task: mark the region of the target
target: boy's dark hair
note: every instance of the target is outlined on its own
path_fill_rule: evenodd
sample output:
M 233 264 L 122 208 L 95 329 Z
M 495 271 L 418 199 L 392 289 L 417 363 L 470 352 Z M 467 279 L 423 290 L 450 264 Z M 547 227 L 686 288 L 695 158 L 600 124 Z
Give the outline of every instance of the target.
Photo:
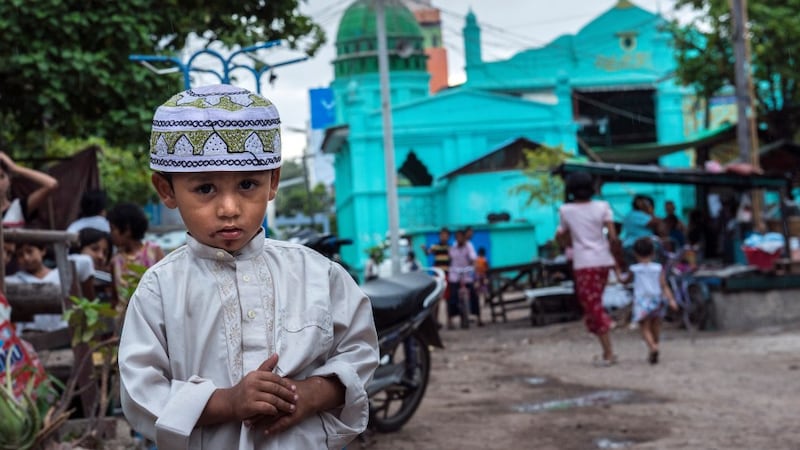
M 120 203 L 113 207 L 108 213 L 107 218 L 110 224 L 122 232 L 129 231 L 133 239 L 139 240 L 143 239 L 149 225 L 148 220 L 142 208 L 135 204 L 131 203 Z
M 486 252 L 485 248 L 483 247 L 479 247 L 477 251 L 477 254 L 480 256 L 485 256 Z
M 636 240 L 633 246 L 633 250 L 636 255 L 640 257 L 649 257 L 653 255 L 655 251 L 655 247 L 651 238 L 647 237 L 643 237 Z
M 158 176 L 160 176 L 165 179 L 168 183 L 170 187 L 170 188 L 174 190 L 173 179 L 172 173 L 164 172 L 160 171 L 156 171 L 155 174 Z
M 584 200 L 589 200 L 595 193 L 593 176 L 586 172 L 572 172 L 567 175 L 565 181 L 565 187 L 568 198 L 581 201 Z
M 48 251 L 48 244 L 41 242 L 21 242 L 23 243 L 18 243 L 16 246 L 15 251 L 20 251 L 23 247 L 28 246 L 34 247 L 44 251 Z
M 80 207 L 80 211 L 79 218 L 88 217 L 100 215 L 107 208 L 107 198 L 106 193 L 102 190 L 92 190 L 84 192 L 81 198 Z

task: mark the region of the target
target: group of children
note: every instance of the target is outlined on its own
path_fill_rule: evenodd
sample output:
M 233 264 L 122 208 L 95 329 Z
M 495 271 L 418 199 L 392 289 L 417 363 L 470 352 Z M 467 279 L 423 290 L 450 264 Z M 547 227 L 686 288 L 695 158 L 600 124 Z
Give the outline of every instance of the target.
M 480 297 L 486 297 L 488 290 L 488 263 L 485 248 L 481 247 L 476 251 L 471 241 L 472 229 L 468 228 L 455 231 L 455 241 L 450 244 L 450 230 L 444 226 L 439 233 L 439 241 L 428 246 L 421 245 L 424 254 L 432 257 L 433 266 L 441 269 L 446 273 L 448 285 L 442 298 L 446 303 L 447 329 L 454 329 L 454 318 L 462 315 L 459 289 L 467 289 L 469 301 L 469 315 L 476 316 L 477 326 L 483 326 L 480 310 Z M 468 328 L 468 322 L 461 322 L 461 328 Z
M 94 211 L 92 216 L 84 215 L 87 205 L 98 205 L 98 199 L 106 197 L 101 191 L 88 191 L 82 202 L 82 217 L 75 222 L 86 226 L 70 226 L 69 230 L 78 234 L 78 241 L 70 250 L 68 260 L 75 265 L 75 272 L 81 287 L 82 294 L 87 297 L 96 297 L 116 304 L 119 293 L 118 288 L 127 286 L 127 275 L 134 273 L 130 268 L 134 264 L 148 268 L 164 257 L 164 252 L 158 245 L 144 239 L 149 223 L 144 211 L 137 205 L 130 203 L 120 203 L 106 213 L 104 203 L 100 210 Z M 46 244 L 33 242 L 17 243 L 4 241 L 6 283 L 45 283 L 60 285 L 61 281 L 58 268 L 54 267 L 52 251 Z M 60 315 L 46 314 L 36 314 L 32 321 L 18 324 L 19 330 L 53 331 L 66 326 Z M 94 220 L 89 221 L 83 220 L 90 217 Z

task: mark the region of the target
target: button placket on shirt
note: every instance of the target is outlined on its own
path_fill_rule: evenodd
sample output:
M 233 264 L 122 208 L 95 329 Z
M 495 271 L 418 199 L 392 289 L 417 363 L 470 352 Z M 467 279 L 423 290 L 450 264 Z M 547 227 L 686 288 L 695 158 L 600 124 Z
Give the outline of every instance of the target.
M 269 356 L 264 354 L 268 344 L 264 331 L 266 327 L 264 314 L 262 312 L 260 283 L 251 282 L 255 279 L 253 260 L 238 260 L 236 264 L 237 277 L 236 275 L 240 306 L 243 313 L 242 331 L 243 364 L 245 373 L 258 368 L 265 358 Z

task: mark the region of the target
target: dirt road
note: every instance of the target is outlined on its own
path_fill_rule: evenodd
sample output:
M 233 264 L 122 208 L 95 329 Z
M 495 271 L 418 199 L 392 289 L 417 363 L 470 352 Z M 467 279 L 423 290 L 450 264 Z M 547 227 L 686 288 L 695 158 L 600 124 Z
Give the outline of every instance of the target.
M 347 447 L 375 450 L 432 449 L 595 449 L 614 448 L 657 449 L 800 449 L 800 324 L 796 327 L 763 329 L 745 333 L 699 332 L 693 340 L 687 331 L 666 324 L 662 340 L 661 362 L 653 367 L 645 361 L 646 351 L 637 331 L 625 328 L 614 330 L 612 336 L 620 364 L 606 368 L 595 367 L 590 363 L 600 347 L 579 321 L 533 328 L 519 310 L 508 323 L 441 332 L 447 348 L 433 353 L 431 381 L 423 404 L 409 423 L 398 433 L 372 435 L 364 442 Z

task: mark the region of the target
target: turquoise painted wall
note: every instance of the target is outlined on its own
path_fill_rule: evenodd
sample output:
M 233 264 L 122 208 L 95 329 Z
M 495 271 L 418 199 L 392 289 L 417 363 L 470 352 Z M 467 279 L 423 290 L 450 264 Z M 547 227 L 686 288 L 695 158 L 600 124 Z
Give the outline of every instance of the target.
M 509 208 L 515 219 L 525 219 L 533 230 L 533 218 L 529 212 L 521 212 L 521 196 L 510 195 L 510 189 L 524 179 L 518 169 L 498 178 L 497 174 L 470 175 L 442 178 L 448 173 L 494 151 L 509 141 L 509 137 L 525 137 L 535 142 L 562 144 L 574 136 L 575 128 L 570 120 L 564 120 L 571 106 L 543 104 L 509 96 L 469 90 L 454 89 L 432 97 L 398 105 L 393 108 L 395 167 L 399 168 L 412 151 L 425 166 L 434 179 L 433 186 L 405 187 L 399 190 L 399 215 L 401 228 L 437 227 L 486 223 L 486 216 L 495 206 L 496 213 Z M 346 184 L 349 195 L 341 198 L 337 188 L 337 213 L 354 219 L 346 228 L 340 220 L 340 234 L 354 239 L 354 244 L 345 250 L 342 255 L 348 263 L 360 268 L 365 261 L 366 249 L 379 243 L 385 238 L 388 227 L 382 127 L 382 116 L 376 111 L 367 111 L 351 108 L 349 112 L 351 118 L 348 145 L 337 154 L 337 164 L 347 165 L 353 176 Z M 350 100 L 348 107 L 359 104 Z M 468 198 L 467 204 L 461 198 Z
M 469 59 L 466 68 L 467 86 L 495 90 L 528 90 L 552 87 L 561 74 L 568 74 L 573 86 L 584 88 L 595 86 L 634 85 L 653 85 L 674 67 L 673 55 L 668 46 L 670 36 L 659 28 L 665 22 L 660 16 L 638 7 L 622 7 L 618 4 L 595 18 L 574 35 L 563 35 L 543 47 L 524 50 L 506 60 L 489 62 L 476 60 L 480 56 Z M 477 44 L 473 36 L 476 31 L 465 29 L 465 54 L 481 54 L 473 49 Z
M 474 233 L 472 243 L 476 250 L 481 247 L 485 248 L 491 268 L 526 263 L 534 260 L 537 256 L 537 242 L 533 224 L 515 223 L 491 224 L 480 223 L 472 225 Z M 438 236 L 439 228 L 427 228 L 408 231 L 415 252 L 419 260 L 426 264 L 432 264 L 432 259 L 421 253 L 420 245 L 428 245 L 438 242 Z M 463 224 L 459 226 L 450 227 L 451 231 L 464 227 L 470 224 Z M 451 245 L 454 240 L 451 235 Z
M 660 144 L 686 140 L 687 100 L 693 93 L 678 86 L 667 76 L 675 66 L 667 35 L 659 29 L 663 18 L 622 1 L 587 24 L 576 35 L 564 35 L 542 48 L 526 50 L 504 61 L 482 62 L 478 22 L 473 14 L 465 31 L 468 79 L 464 85 L 428 95 L 428 74 L 420 72 L 394 72 L 391 77 L 396 170 L 412 151 L 435 179 L 431 186 L 402 187 L 398 190 L 400 227 L 420 239 L 430 232 L 434 238 L 440 226 L 459 227 L 469 225 L 485 231 L 494 258 L 500 265 L 524 262 L 535 256 L 536 248 L 553 237 L 557 223 L 557 202 L 551 205 L 525 205 L 523 196 L 510 194 L 512 188 L 529 181 L 520 170 L 450 176 L 445 175 L 491 152 L 517 137 L 575 152 L 577 125 L 573 120 L 572 90 L 631 87 L 655 89 L 657 139 Z M 366 258 L 365 249 L 385 240 L 388 228 L 379 81 L 376 72 L 338 79 L 331 84 L 336 96 L 338 122 L 349 127 L 346 144 L 336 149 L 336 204 L 340 234 L 355 241 L 342 252 L 345 260 L 360 270 Z M 601 195 L 609 200 L 619 220 L 629 211 L 633 194 L 647 194 L 655 198 L 657 214 L 663 214 L 664 200 L 675 200 L 679 212 L 693 207 L 693 187 L 640 185 L 607 185 Z M 692 163 L 690 153 L 680 152 L 661 158 L 660 165 L 684 168 Z M 510 213 L 512 222 L 491 226 L 486 223 L 487 213 L 504 211 Z

